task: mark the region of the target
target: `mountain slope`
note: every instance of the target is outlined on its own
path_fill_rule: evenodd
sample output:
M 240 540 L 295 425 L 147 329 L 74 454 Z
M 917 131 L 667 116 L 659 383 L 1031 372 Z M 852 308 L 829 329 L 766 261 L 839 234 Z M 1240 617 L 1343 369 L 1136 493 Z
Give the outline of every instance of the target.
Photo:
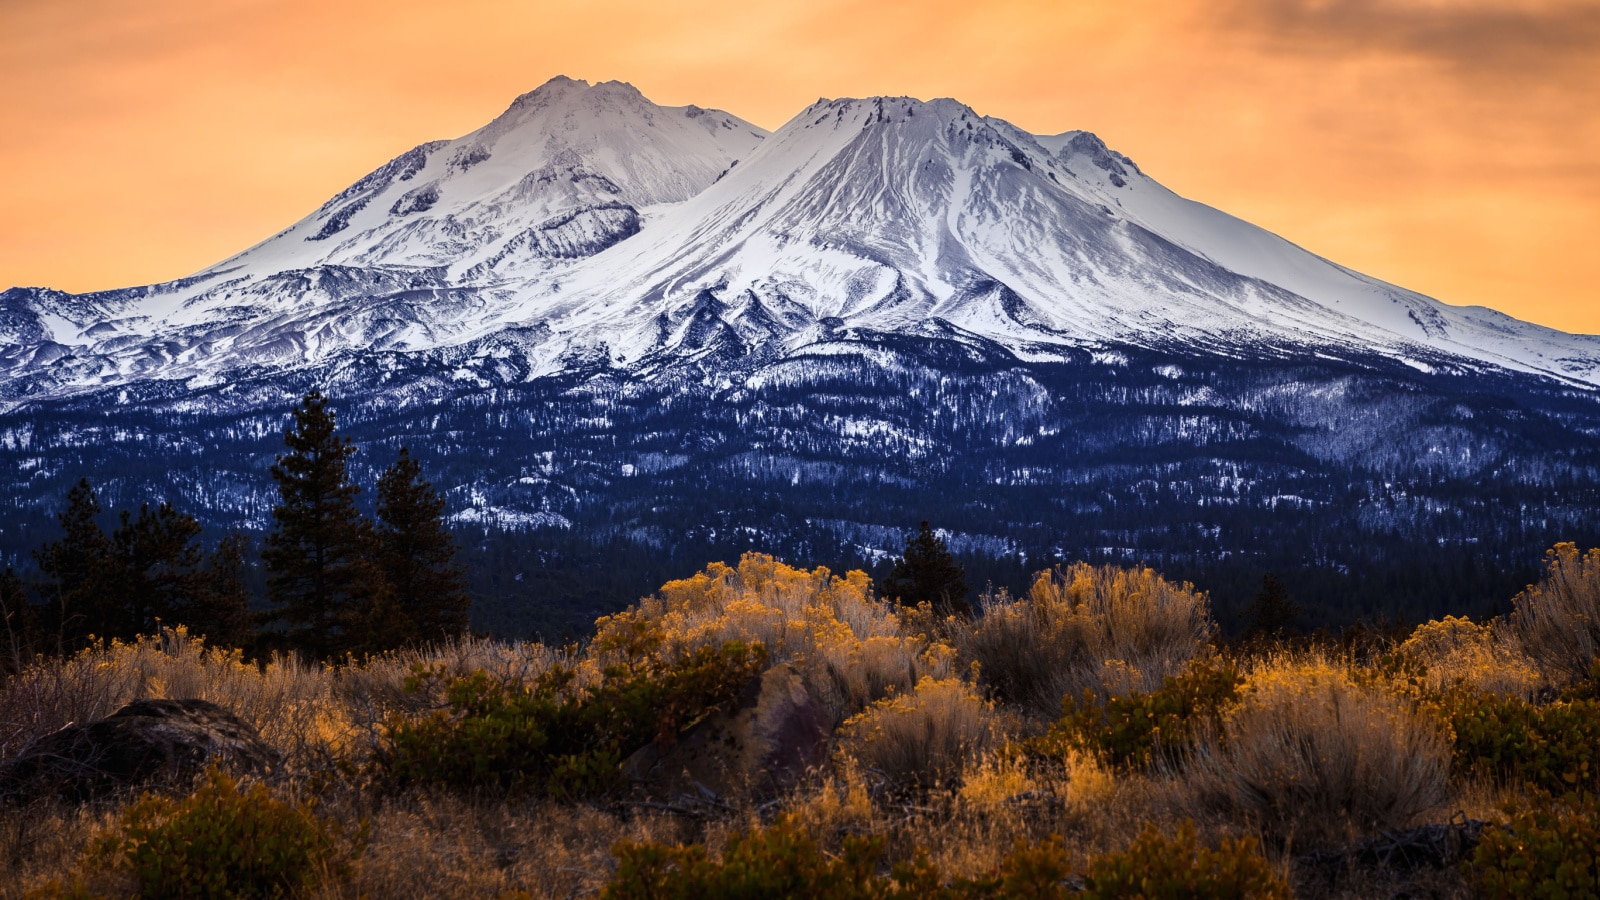
M 521 311 L 577 342 L 605 342 L 629 358 L 674 353 L 673 342 L 704 331 L 657 327 L 659 322 L 707 321 L 707 300 L 719 303 L 718 320 L 747 343 L 779 339 L 789 351 L 819 338 L 819 327 L 915 333 L 937 321 L 999 344 L 1023 358 L 1055 357 L 1064 349 L 1125 345 L 1209 350 L 1230 355 L 1313 353 L 1381 355 L 1424 368 L 1487 364 L 1591 385 L 1600 383 L 1600 339 L 1562 334 L 1486 310 L 1458 309 L 1344 269 L 1240 220 L 1176 196 L 1086 132 L 1038 138 L 954 102 L 878 98 L 819 102 L 788 123 L 717 184 L 663 217 L 660 228 L 611 249 L 529 299 Z

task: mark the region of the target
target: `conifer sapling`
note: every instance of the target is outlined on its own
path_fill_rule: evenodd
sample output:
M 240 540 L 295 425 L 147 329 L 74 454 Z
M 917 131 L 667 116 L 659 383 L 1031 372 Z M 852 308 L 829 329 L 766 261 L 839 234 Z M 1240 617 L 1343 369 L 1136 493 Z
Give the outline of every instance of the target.
M 391 588 L 394 605 L 407 622 L 410 640 L 434 640 L 466 631 L 470 601 L 464 585 L 462 570 L 455 564 L 456 541 L 443 525 L 444 499 L 422 476 L 420 464 L 402 447 L 396 460 L 378 480 L 378 544 L 380 565 Z
M 964 571 L 956 562 L 943 540 L 932 531 L 928 522 L 923 521 L 917 534 L 908 540 L 903 556 L 897 559 L 891 574 L 881 583 L 884 596 L 904 606 L 914 606 L 925 601 L 944 615 L 969 613 L 968 590 Z

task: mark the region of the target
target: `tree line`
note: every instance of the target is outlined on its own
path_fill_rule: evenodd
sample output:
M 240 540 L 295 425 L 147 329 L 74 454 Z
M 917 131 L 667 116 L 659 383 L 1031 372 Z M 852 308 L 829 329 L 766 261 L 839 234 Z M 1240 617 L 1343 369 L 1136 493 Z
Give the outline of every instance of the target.
M 0 616 L 14 665 L 38 653 L 71 653 L 95 643 L 129 639 L 179 623 L 217 645 L 248 648 L 255 653 L 292 650 L 317 659 L 372 653 L 464 633 L 470 604 L 453 537 L 444 527 L 444 498 L 423 478 L 420 465 L 404 447 L 377 481 L 376 521 L 362 514 L 355 503 L 361 489 L 349 480 L 348 463 L 356 448 L 339 433 L 327 399 L 314 389 L 299 401 L 271 472 L 280 497 L 259 559 L 266 574 L 267 609 L 252 612 L 244 577 L 249 541 L 239 532 L 224 536 L 209 554 L 203 549 L 199 521 L 166 502 L 123 511 L 109 535 L 98 522 L 103 509 L 93 486 L 84 478 L 69 493 L 59 519 L 63 536 L 33 551 L 39 575 L 29 584 L 11 568 L 0 574 Z

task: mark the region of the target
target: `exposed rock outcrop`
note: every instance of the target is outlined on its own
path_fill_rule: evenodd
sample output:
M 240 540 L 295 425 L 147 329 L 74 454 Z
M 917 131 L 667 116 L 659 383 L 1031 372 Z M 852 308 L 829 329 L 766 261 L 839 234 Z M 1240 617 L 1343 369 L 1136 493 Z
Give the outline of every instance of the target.
M 261 772 L 278 764 L 278 753 L 263 741 L 255 728 L 218 705 L 200 699 L 154 700 L 135 700 L 104 719 L 82 724 L 74 723 L 28 744 L 14 758 L 0 762 L 0 801 L 25 802 L 51 796 L 82 802 L 143 788 L 185 785 L 212 763 L 237 772 Z

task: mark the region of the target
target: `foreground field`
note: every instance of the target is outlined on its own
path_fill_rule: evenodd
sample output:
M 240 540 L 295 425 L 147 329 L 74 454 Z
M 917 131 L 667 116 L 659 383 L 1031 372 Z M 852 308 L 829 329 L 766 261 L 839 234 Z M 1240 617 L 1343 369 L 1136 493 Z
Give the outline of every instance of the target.
M 796 570 L 759 554 L 669 584 L 625 613 L 599 620 L 591 640 L 568 648 L 471 640 L 323 666 L 282 658 L 256 663 L 174 631 L 26 666 L 0 689 L 0 761 L 69 723 L 99 719 L 136 698 L 204 698 L 240 715 L 282 758 L 270 771 L 236 778 L 217 770 L 174 792 L 80 804 L 17 793 L 0 810 L 1 896 L 255 895 L 432 897 L 949 896 L 969 897 L 1100 896 L 1597 896 L 1600 834 L 1592 793 L 1600 776 L 1600 711 L 1594 667 L 1600 645 L 1600 554 L 1562 544 L 1504 621 L 1432 621 L 1403 636 L 1352 628 L 1341 638 L 1216 645 L 1206 596 L 1147 571 L 1079 566 L 1041 573 L 1025 597 L 988 596 L 974 618 L 895 608 L 876 599 L 865 575 Z

